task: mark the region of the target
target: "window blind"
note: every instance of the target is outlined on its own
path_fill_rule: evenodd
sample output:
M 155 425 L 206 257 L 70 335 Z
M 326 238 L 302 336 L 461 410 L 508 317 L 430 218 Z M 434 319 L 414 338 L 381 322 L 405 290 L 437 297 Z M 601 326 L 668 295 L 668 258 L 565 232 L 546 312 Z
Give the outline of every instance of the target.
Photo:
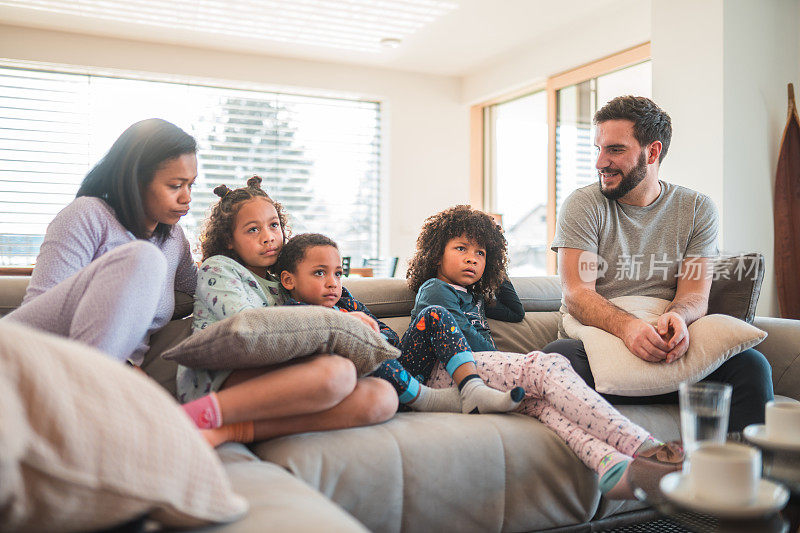
M 357 258 L 379 256 L 381 111 L 379 102 L 277 93 L 14 68 L 0 68 L 0 226 L 0 265 L 26 265 L 34 262 L 48 223 L 73 198 L 85 174 L 100 159 L 123 130 L 137 120 L 159 116 L 178 125 L 198 140 L 198 178 L 194 188 L 191 211 L 180 223 L 195 243 L 209 206 L 217 200 L 212 188 L 223 183 L 234 189 L 255 173 L 263 178 L 262 187 L 287 209 L 294 233 L 310 231 L 324 233 L 337 241 L 343 254 Z

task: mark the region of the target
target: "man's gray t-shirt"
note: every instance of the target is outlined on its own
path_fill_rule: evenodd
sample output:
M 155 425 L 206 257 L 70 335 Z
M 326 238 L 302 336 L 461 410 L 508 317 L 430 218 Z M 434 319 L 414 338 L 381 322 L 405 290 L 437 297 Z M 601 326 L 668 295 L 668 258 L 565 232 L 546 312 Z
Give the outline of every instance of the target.
M 596 254 L 607 264 L 607 270 L 596 281 L 596 292 L 608 299 L 629 295 L 648 296 L 671 300 L 675 297 L 679 270 L 683 259 L 693 257 L 712 257 L 717 255 L 718 214 L 715 206 L 709 197 L 687 188 L 661 181 L 661 193 L 653 203 L 643 207 L 630 205 L 607 199 L 601 192 L 599 182 L 576 190 L 565 200 L 559 212 L 554 240 L 551 247 L 555 252 L 560 248 L 575 248 Z

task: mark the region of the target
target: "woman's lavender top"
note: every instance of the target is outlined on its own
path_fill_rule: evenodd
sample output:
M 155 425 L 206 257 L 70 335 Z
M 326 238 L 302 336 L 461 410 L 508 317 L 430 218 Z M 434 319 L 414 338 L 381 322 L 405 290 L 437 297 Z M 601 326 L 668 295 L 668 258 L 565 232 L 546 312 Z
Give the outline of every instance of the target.
M 119 246 L 136 240 L 132 233 L 123 227 L 117 219 L 113 210 L 105 201 L 94 197 L 79 197 L 58 213 L 48 227 L 22 306 L 77 272 L 102 255 Z M 191 256 L 189 243 L 179 225 L 174 225 L 169 235 L 162 241 L 154 237 L 149 241 L 161 250 L 167 260 L 167 274 L 162 296 L 150 330 L 154 331 L 164 326 L 171 318 L 174 308 L 174 290 L 194 295 L 197 279 L 197 267 Z

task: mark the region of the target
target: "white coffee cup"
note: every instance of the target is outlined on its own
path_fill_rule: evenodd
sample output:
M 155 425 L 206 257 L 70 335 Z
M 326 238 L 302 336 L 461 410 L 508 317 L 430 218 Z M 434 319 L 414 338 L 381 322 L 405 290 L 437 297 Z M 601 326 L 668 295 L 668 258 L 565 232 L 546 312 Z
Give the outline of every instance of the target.
M 800 444 L 800 402 L 790 401 L 771 401 L 766 404 L 765 417 L 765 431 L 767 439 L 777 442 L 793 444 Z
M 759 450 L 739 443 L 702 443 L 692 452 L 689 473 L 689 487 L 694 497 L 698 500 L 720 505 L 742 506 L 754 503 L 756 498 L 761 474 L 761 455 Z

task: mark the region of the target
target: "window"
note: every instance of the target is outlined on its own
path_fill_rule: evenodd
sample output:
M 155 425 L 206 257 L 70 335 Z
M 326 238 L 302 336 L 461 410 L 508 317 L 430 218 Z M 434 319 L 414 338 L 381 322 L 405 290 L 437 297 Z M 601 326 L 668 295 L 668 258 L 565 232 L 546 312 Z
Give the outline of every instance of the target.
M 595 160 L 593 117 L 597 110 L 617 96 L 629 94 L 651 98 L 652 73 L 650 60 L 565 87 L 557 91 L 556 174 L 556 212 L 560 208 L 565 198 L 576 189 L 595 182 L 597 178 L 594 166 Z
M 55 214 L 72 200 L 87 171 L 101 158 L 121 132 L 132 123 L 145 118 L 160 117 L 177 124 L 197 139 L 199 169 L 190 213 L 180 222 L 194 243 L 209 205 L 217 200 L 212 190 L 216 185 L 241 186 L 252 173 L 262 176 L 264 189 L 287 208 L 294 232 L 321 231 L 338 241 L 343 254 L 358 258 L 379 256 L 381 112 L 379 102 L 316 97 L 267 92 L 17 68 L 0 68 L 0 193 L 0 266 L 33 264 L 47 226 Z
M 489 150 L 486 155 L 487 175 L 484 206 L 488 211 L 502 215 L 503 225 L 508 242 L 510 259 L 509 274 L 517 276 L 546 275 L 547 227 L 547 115 L 545 90 L 484 108 Z
M 627 94 L 650 97 L 652 80 L 649 44 L 643 44 L 576 69 L 548 78 L 545 90 L 533 88 L 474 106 L 471 113 L 471 202 L 489 212 L 502 215 L 509 248 L 511 275 L 540 275 L 556 273 L 556 255 L 548 249 L 554 235 L 558 209 L 566 197 L 576 189 L 596 182 L 593 116 L 596 111 L 614 97 Z

